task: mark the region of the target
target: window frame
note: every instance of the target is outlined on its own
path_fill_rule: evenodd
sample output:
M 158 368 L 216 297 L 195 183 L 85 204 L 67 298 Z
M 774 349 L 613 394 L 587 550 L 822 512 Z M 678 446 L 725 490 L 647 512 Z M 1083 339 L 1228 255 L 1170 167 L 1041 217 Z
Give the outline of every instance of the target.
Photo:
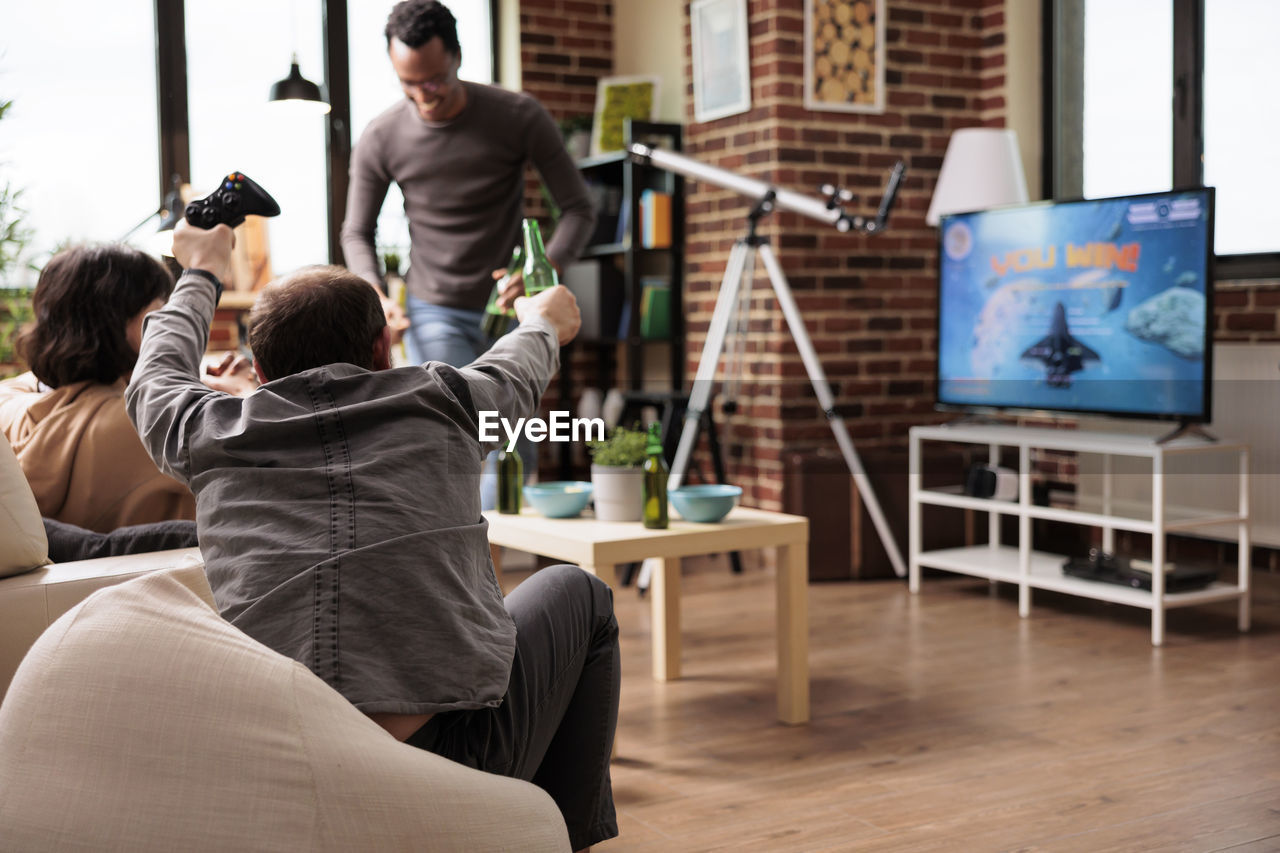
M 339 235 L 345 212 L 352 138 L 350 123 L 350 70 L 348 46 L 348 9 L 346 0 L 321 0 L 324 76 L 322 85 L 331 108 L 326 118 L 326 192 L 328 219 L 328 263 L 343 264 Z M 185 34 L 185 0 L 154 0 L 157 74 L 157 101 L 160 161 L 157 175 L 158 199 L 164 199 L 174 175 L 183 183 L 191 180 Z M 498 0 L 489 0 L 491 26 L 490 40 L 495 80 L 499 79 L 498 20 Z
M 1204 130 L 1203 125 L 1205 0 L 1170 0 L 1173 6 L 1173 80 L 1174 102 L 1171 106 L 1173 149 L 1173 171 L 1171 188 L 1203 187 Z M 1073 166 L 1062 159 L 1066 152 L 1060 138 L 1064 131 L 1060 110 L 1066 100 L 1063 93 L 1064 63 L 1063 39 L 1079 35 L 1067 32 L 1063 24 L 1070 7 L 1082 5 L 1083 0 L 1042 0 L 1043 103 L 1043 184 L 1049 197 L 1057 201 L 1081 198 L 1082 190 L 1078 175 L 1068 177 L 1065 173 Z M 1280 278 L 1280 251 L 1261 253 L 1214 255 L 1214 276 L 1216 281 Z

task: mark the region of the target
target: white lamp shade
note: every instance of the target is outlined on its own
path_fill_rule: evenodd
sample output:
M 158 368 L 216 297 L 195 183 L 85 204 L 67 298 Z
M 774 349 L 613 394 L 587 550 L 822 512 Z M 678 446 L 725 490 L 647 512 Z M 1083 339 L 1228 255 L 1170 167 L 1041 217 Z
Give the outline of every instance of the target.
M 1025 179 L 1018 150 L 1016 133 L 1012 130 L 996 128 L 964 128 L 954 132 L 949 142 L 926 219 L 927 225 L 938 226 L 942 215 L 986 209 L 1000 205 L 1024 203 L 1028 201 Z

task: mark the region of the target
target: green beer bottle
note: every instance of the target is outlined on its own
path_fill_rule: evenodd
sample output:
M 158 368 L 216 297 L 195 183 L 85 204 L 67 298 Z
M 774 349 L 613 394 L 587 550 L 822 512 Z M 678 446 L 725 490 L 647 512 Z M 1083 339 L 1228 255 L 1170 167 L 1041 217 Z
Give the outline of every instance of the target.
M 668 468 L 664 458 L 659 424 L 654 423 L 649 426 L 646 450 L 646 459 L 643 465 L 644 476 L 643 483 L 643 527 L 653 529 L 666 529 L 668 525 L 668 509 L 667 490 Z
M 523 467 L 520 455 L 514 448 L 508 451 L 505 447 L 499 450 L 497 460 L 498 484 L 497 507 L 499 512 L 505 514 L 519 514 L 521 510 L 521 501 L 523 482 Z
M 516 317 L 514 309 L 501 309 L 498 305 L 498 299 L 513 275 L 523 267 L 523 246 L 517 244 L 514 248 L 507 270 L 507 274 L 495 282 L 485 309 L 481 327 L 486 337 L 491 340 L 495 340 L 510 330 L 512 320 Z
M 537 221 L 530 219 L 523 219 L 524 254 L 523 279 L 526 295 L 529 296 L 558 285 L 558 277 L 555 269 L 546 256 Z

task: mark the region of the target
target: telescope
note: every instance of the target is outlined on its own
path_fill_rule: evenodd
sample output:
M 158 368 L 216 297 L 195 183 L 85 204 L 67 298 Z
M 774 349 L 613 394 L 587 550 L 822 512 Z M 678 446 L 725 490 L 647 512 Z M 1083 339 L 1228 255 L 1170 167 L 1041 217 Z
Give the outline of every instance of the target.
M 889 177 L 876 216 L 871 219 L 847 213 L 842 206 L 854 200 L 853 192 L 831 184 L 823 184 L 819 191 L 827 198 L 825 202 L 712 166 L 682 155 L 641 143 L 633 143 L 628 150 L 632 160 L 640 164 L 654 166 L 696 180 L 710 183 L 758 200 L 770 199 L 774 207 L 803 215 L 832 225 L 840 232 L 856 231 L 873 234 L 885 229 L 906 168 L 904 161 L 898 160 Z
M 627 152 L 637 164 L 650 166 L 738 192 L 757 201 L 747 218 L 747 234 L 735 241 L 731 251 L 686 409 L 683 428 L 670 471 L 668 490 L 681 486 L 709 402 L 717 368 L 734 316 L 738 329 L 746 329 L 745 315 L 749 311 L 751 285 L 757 254 L 764 263 L 769 280 L 821 406 L 897 576 L 906 577 L 906 566 L 834 399 L 788 282 L 766 238 L 755 233 L 759 219 L 774 209 L 788 210 L 831 225 L 841 232 L 859 232 L 874 236 L 885 229 L 906 169 L 904 161 L 898 160 L 891 172 L 874 219 L 848 213 L 843 206 L 855 200 L 851 192 L 828 183 L 819 188 L 826 201 L 819 200 L 715 167 L 676 153 L 641 143 L 632 143 Z M 637 584 L 642 589 L 647 588 L 650 564 L 646 561 Z

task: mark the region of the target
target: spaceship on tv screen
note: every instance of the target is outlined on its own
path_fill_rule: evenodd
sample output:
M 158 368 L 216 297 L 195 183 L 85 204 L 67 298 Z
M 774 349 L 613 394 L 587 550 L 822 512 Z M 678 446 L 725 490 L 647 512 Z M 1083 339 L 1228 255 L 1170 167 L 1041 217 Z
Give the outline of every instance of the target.
M 1207 419 L 1209 397 L 1213 189 L 1208 188 L 1128 197 L 1025 205 L 943 217 L 940 230 L 938 402 L 944 406 L 977 409 L 1032 409 L 1195 421 Z

